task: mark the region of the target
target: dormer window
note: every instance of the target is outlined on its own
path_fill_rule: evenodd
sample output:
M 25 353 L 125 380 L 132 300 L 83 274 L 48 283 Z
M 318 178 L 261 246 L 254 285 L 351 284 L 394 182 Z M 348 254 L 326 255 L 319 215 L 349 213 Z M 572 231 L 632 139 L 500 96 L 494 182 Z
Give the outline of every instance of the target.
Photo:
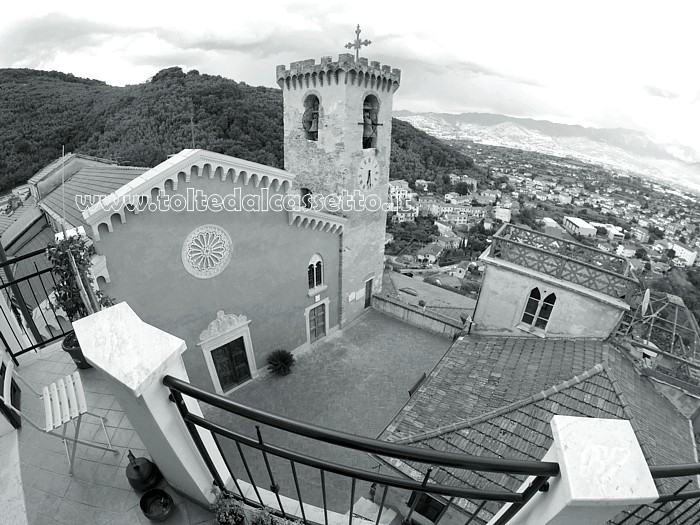
M 362 125 L 363 127 L 363 149 L 376 148 L 377 144 L 378 128 L 379 124 L 378 119 L 379 104 L 377 98 L 372 95 L 368 95 L 365 99 L 363 105 Z
M 318 97 L 314 95 L 308 95 L 304 102 L 305 109 L 302 121 L 302 124 L 307 140 L 318 141 L 318 136 L 319 112 L 320 105 Z
M 542 294 L 538 288 L 534 288 L 530 292 L 521 323 L 533 328 L 544 331 L 546 328 L 556 301 L 555 293 L 551 293 L 542 299 Z

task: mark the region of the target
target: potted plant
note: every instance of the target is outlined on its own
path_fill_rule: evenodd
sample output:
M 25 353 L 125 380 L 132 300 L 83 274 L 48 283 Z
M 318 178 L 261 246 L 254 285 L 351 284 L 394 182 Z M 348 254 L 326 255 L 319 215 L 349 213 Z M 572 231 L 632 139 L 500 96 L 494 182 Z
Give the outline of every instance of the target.
M 91 257 L 96 254 L 94 247 L 82 231 L 71 230 L 63 233 L 62 238 L 49 244 L 47 248 L 47 256 L 52 266 L 56 281 L 54 288 L 53 306 L 63 310 L 71 323 L 81 318 L 100 310 L 101 307 L 114 305 L 112 300 L 101 292 L 93 290 L 93 280 L 89 272 Z M 78 368 L 90 368 L 82 353 L 76 335 L 72 332 L 64 338 L 62 345 L 63 350 L 70 354 Z
M 210 506 L 210 510 L 213 512 L 216 523 L 220 525 L 243 525 L 246 516 L 244 509 L 231 492 L 224 490 L 219 491 L 214 502 Z
M 269 354 L 267 361 L 269 370 L 274 374 L 279 376 L 286 375 L 290 373 L 295 363 L 295 358 L 291 352 L 285 349 L 278 349 Z
M 251 519 L 251 525 L 274 525 L 274 522 L 272 514 L 269 511 L 267 507 L 262 507 L 264 508 L 254 511 Z

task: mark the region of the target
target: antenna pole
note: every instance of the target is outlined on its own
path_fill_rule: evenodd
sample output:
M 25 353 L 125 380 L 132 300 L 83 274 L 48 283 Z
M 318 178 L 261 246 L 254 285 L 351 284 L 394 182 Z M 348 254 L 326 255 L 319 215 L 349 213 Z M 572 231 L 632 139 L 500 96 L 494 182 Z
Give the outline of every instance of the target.
M 61 226 L 64 238 L 64 240 L 66 239 L 65 218 L 65 144 L 62 147 L 62 219 Z
M 194 128 L 193 118 L 193 114 L 192 111 L 190 115 L 191 127 L 191 131 L 192 145 L 192 149 L 195 149 L 195 145 Z

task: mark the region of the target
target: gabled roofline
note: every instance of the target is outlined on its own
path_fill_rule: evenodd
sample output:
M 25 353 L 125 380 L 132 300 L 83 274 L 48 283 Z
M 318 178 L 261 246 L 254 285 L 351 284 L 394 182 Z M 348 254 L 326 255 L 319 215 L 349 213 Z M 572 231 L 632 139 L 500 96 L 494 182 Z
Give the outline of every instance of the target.
M 85 222 L 92 227 L 94 240 L 99 240 L 99 225 L 104 224 L 113 232 L 112 218 L 115 214 L 119 216 L 122 223 L 126 222 L 126 211 L 128 204 L 138 197 L 144 197 L 147 203 L 151 202 L 153 189 L 165 192 L 166 184 L 169 180 L 176 191 L 182 178 L 187 185 L 193 177 L 212 179 L 216 177 L 223 181 L 229 180 L 234 184 L 242 181 L 243 185 L 253 184 L 255 188 L 262 187 L 289 193 L 296 176 L 284 170 L 237 158 L 201 149 L 185 149 L 142 174 L 82 212 Z M 340 233 L 346 221 L 344 218 L 327 213 L 309 210 L 289 211 L 289 224 Z

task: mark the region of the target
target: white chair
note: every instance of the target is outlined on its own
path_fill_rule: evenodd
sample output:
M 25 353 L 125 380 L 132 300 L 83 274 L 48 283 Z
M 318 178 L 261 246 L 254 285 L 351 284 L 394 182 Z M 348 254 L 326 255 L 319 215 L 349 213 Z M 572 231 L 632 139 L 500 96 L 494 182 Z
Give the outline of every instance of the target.
M 75 455 L 78 443 L 87 446 L 111 452 L 118 453 L 112 446 L 104 424 L 107 419 L 92 412 L 88 411 L 81 379 L 78 371 L 66 376 L 51 384 L 43 387 L 41 394 L 37 391 L 15 371 L 14 363 L 8 359 L 5 363 L 6 370 L 3 388 L 3 394 L 0 399 L 3 404 L 29 423 L 33 428 L 59 438 L 63 441 L 69 463 L 69 475 L 73 474 Z M 17 378 L 42 400 L 45 414 L 45 426 L 41 427 L 11 404 L 11 386 L 13 375 Z M 106 437 L 108 447 L 103 446 L 78 439 L 82 416 L 88 414 L 99 419 Z M 76 433 L 73 438 L 66 436 L 67 424 L 72 421 Z M 68 440 L 74 444 L 70 453 L 68 447 Z M 57 433 L 57 429 L 62 429 L 62 434 Z

